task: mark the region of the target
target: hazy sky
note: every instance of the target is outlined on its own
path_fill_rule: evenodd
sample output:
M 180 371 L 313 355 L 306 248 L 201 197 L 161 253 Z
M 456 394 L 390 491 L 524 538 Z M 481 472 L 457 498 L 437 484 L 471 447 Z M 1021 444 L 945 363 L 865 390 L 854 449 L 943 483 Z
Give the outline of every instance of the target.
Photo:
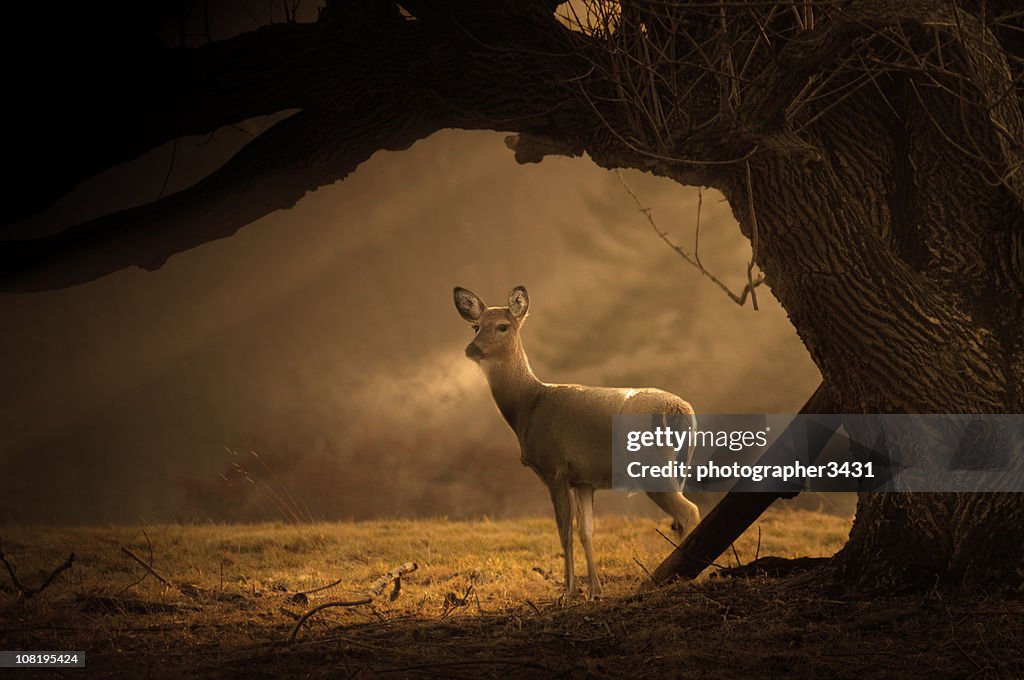
M 380 152 L 347 180 L 307 195 L 294 210 L 272 214 L 231 237 L 173 257 L 159 272 L 125 271 L 73 289 L 29 295 L 0 295 L 0 380 L 6 395 L 0 405 L 0 520 L 122 522 L 233 517 L 283 519 L 294 513 L 339 518 L 413 514 L 498 515 L 549 511 L 546 490 L 519 462 L 516 442 L 493 406 L 482 374 L 462 353 L 472 334 L 451 305 L 452 286 L 468 286 L 491 304 L 503 304 L 509 288 L 523 283 L 531 293 L 531 313 L 523 337 L 535 371 L 546 381 L 662 387 L 676 392 L 705 412 L 794 412 L 820 379 L 784 313 L 763 287 L 760 312 L 738 307 L 657 238 L 614 174 L 579 159 L 549 159 L 538 165 L 517 166 L 498 133 L 445 131 L 400 153 Z M 168 146 L 82 187 L 37 222 L 58 225 L 156 197 L 167 170 Z M 705 264 L 740 290 L 750 252 L 720 195 L 704 193 L 700 252 Z M 679 243 L 693 246 L 697 190 L 631 172 L 627 179 Z M 205 140 L 183 140 L 168 191 L 176 191 L 207 171 L 268 123 L 254 120 Z

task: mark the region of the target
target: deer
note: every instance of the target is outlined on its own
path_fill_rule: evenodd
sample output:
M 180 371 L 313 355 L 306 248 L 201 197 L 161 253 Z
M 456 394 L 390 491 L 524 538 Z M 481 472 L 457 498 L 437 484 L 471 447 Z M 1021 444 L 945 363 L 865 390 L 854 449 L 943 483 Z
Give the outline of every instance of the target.
M 575 599 L 578 594 L 575 580 L 573 556 L 573 525 L 575 521 L 587 564 L 590 600 L 601 598 L 602 589 L 593 553 L 593 499 L 595 490 L 612 487 L 612 421 L 615 414 L 633 413 L 688 417 L 692 427 L 697 428 L 694 410 L 688 402 L 671 393 L 656 388 L 623 388 L 544 383 L 531 370 L 520 332 L 529 311 L 529 298 L 526 288 L 518 285 L 510 292 L 507 307 L 488 307 L 478 295 L 462 287 L 454 287 L 454 300 L 457 311 L 471 325 L 475 335 L 464 355 L 481 366 L 499 413 L 518 438 L 522 464 L 532 469 L 547 487 L 554 511 L 564 561 L 563 602 Z M 682 484 L 679 491 L 647 492 L 651 500 L 673 519 L 672 527 L 681 539 L 700 521 L 699 508 L 682 494 Z

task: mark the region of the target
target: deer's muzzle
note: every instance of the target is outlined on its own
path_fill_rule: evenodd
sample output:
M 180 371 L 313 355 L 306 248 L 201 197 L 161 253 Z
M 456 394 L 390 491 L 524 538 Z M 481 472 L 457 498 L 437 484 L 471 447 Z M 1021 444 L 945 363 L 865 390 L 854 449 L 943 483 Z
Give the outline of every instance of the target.
M 470 343 L 466 348 L 465 352 L 466 356 L 472 360 L 476 361 L 480 361 L 484 356 L 484 352 L 474 343 Z

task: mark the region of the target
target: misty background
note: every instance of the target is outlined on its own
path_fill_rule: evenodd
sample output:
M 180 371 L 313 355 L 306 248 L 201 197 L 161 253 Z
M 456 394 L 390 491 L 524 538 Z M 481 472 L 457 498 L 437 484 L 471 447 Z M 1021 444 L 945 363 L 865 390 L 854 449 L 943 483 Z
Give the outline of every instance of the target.
M 452 286 L 467 286 L 493 305 L 505 304 L 509 289 L 522 283 L 531 293 L 531 313 L 522 335 L 535 373 L 548 382 L 658 387 L 677 393 L 705 413 L 796 412 L 821 379 L 792 326 L 766 286 L 757 289 L 761 311 L 738 306 L 658 238 L 616 176 L 584 159 L 551 158 L 537 165 L 517 166 L 498 133 L 443 131 L 403 152 L 380 152 L 344 181 L 309 194 L 292 210 L 277 212 L 224 239 L 174 257 L 156 273 L 130 269 L 85 285 L 48 293 L 0 296 L 0 386 L 0 521 L 77 523 L 234 520 L 354 519 L 397 516 L 499 517 L 551 513 L 547 490 L 519 461 L 518 444 L 494 406 L 482 372 L 462 354 L 473 333 L 452 307 Z M 208 138 L 185 138 L 86 182 L 46 213 L 26 223 L 35 233 L 154 199 L 195 183 L 276 119 L 267 117 L 227 128 Z M 740 292 L 751 251 L 720 194 L 703 192 L 699 253 L 705 265 Z M 624 177 L 676 242 L 693 250 L 698 190 L 632 171 Z M 649 500 L 608 491 L 598 494 L 599 511 L 658 513 Z

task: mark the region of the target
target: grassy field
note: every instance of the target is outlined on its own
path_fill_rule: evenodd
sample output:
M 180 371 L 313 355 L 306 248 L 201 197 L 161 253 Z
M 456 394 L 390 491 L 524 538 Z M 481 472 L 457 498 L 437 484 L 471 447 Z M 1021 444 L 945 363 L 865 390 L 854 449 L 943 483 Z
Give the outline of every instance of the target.
M 88 653 L 88 676 L 155 677 L 203 676 L 343 677 L 620 676 L 735 677 L 735 673 L 814 676 L 823 662 L 832 676 L 870 664 L 876 670 L 909 647 L 885 626 L 921 619 L 921 602 L 844 600 L 794 578 L 782 581 L 706 579 L 635 597 L 637 587 L 671 548 L 653 520 L 600 516 L 594 540 L 607 596 L 601 602 L 559 606 L 561 556 L 552 519 L 493 521 L 402 520 L 292 526 L 279 524 L 81 528 L 3 527 L 1 548 L 25 587 L 36 586 L 73 551 L 75 564 L 33 599 L 18 598 L 7 573 L 0 574 L 0 650 L 80 649 Z M 851 519 L 804 511 L 772 510 L 721 559 L 731 565 L 765 555 L 832 555 L 844 542 Z M 368 605 L 325 609 L 304 622 L 293 645 L 286 643 L 299 615 L 322 603 L 356 598 L 383 574 L 406 562 L 418 563 L 392 602 L 388 591 Z M 1024 667 L 956 639 L 942 668 L 1015 673 Z M 987 604 L 994 616 L 1021 616 L 1017 603 Z M 974 604 L 944 602 L 939 623 Z M 884 616 L 867 628 L 842 625 L 879 612 Z M 150 563 L 166 585 L 129 557 L 123 547 Z M 1002 637 L 1018 635 L 1020 623 L 999 628 Z M 1021 655 L 1020 640 L 1013 637 L 1001 645 Z M 884 641 L 884 654 L 873 650 L 872 634 Z M 911 669 L 929 671 L 918 661 Z

